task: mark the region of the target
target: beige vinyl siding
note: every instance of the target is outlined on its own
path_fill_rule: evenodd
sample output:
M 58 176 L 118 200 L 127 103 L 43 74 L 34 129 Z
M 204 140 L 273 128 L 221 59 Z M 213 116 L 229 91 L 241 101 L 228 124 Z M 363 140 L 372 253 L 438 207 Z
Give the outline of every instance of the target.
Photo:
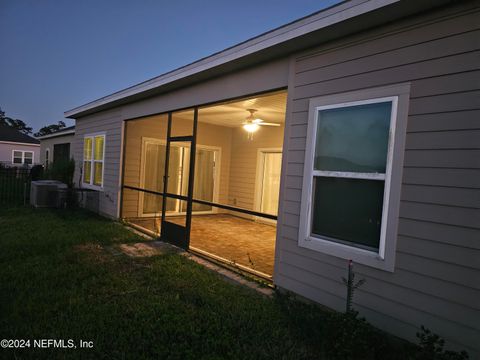
M 80 176 L 80 168 L 83 163 L 83 140 L 85 135 L 100 132 L 105 132 L 106 139 L 105 146 L 104 169 L 103 188 L 99 193 L 99 213 L 109 217 L 118 217 L 119 186 L 122 134 L 122 122 L 120 109 L 114 109 L 95 114 L 77 120 L 74 139 L 71 145 L 71 154 L 74 158 L 76 163 L 76 169 L 74 178 L 75 184 L 82 188 L 82 182 Z
M 123 184 L 136 187 L 141 187 L 141 175 L 142 137 L 155 138 L 165 141 L 167 130 L 167 115 L 159 115 L 131 121 L 125 122 L 124 127 L 125 138 L 124 173 Z M 140 192 L 133 190 L 124 190 L 122 198 L 123 205 L 122 210 L 122 217 L 138 217 L 139 200 Z
M 283 148 L 283 143 L 284 125 L 277 127 L 261 127 L 253 136 L 253 140 L 248 139 L 247 134 L 243 128 L 233 128 L 232 144 L 231 167 L 229 190 L 229 204 L 246 209 L 255 210 L 255 191 L 256 187 L 258 154 L 259 149 L 272 148 Z M 241 216 L 241 214 L 236 213 L 236 215 Z
M 474 358 L 480 354 L 479 336 L 480 332 L 480 126 L 478 120 L 480 113 L 480 27 L 478 2 L 469 2 L 356 35 L 292 57 L 291 62 L 283 178 L 274 280 L 277 285 L 338 310 L 344 310 L 346 289 L 341 280 L 346 274 L 347 261 L 299 247 L 297 243 L 308 115 L 308 102 L 310 98 L 378 86 L 410 82 L 411 88 L 399 220 L 395 271 L 391 273 L 356 264 L 355 269 L 366 282 L 355 294 L 354 306 L 374 325 L 415 342 L 415 333 L 422 324 L 445 337 L 451 346 L 469 350 Z
M 288 82 L 288 58 L 282 58 L 260 64 L 256 66 L 232 72 L 227 72 L 222 76 L 196 83 L 185 87 L 143 100 L 132 103 L 124 106 L 124 118 L 128 119 L 158 113 L 212 103 L 235 98 L 282 88 L 286 87 Z
M 122 136 L 123 121 L 131 119 L 180 109 L 249 95 L 286 87 L 288 83 L 288 58 L 280 58 L 257 66 L 232 72 L 225 72 L 224 75 L 189 86 L 176 89 L 164 94 L 158 94 L 147 99 L 123 105 L 113 109 L 99 112 L 76 119 L 76 133 L 73 146 L 71 150 L 77 162 L 75 181 L 78 181 L 79 174 L 78 167 L 83 157 L 83 138 L 84 134 L 107 131 L 104 186 L 104 193 L 100 195 L 100 210 L 103 215 L 114 217 L 119 217 L 119 186 L 121 174 Z M 225 178 L 222 182 L 224 187 L 222 191 L 226 191 L 229 181 Z M 139 203 L 135 200 L 129 199 L 135 203 Z
M 50 138 L 40 140 L 40 158 L 39 162 L 44 165 L 45 163 L 45 157 L 46 149 L 49 149 L 49 162 L 52 163 L 54 159 L 54 145 L 59 144 L 72 143 L 74 139 L 74 134 L 67 135 Z M 70 156 L 73 157 L 72 148 L 70 150 Z

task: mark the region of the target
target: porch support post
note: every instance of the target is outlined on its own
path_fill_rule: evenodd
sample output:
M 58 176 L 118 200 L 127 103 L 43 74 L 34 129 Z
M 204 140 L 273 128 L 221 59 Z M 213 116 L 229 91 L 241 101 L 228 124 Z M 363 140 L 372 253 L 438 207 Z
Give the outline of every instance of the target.
M 198 107 L 194 107 L 194 115 L 193 130 L 191 144 L 190 155 L 189 176 L 187 199 L 186 227 L 185 238 L 186 236 L 187 250 L 190 242 L 190 236 L 191 228 L 193 197 L 194 183 L 195 171 L 196 149 L 197 135 L 198 113 Z
M 168 174 L 170 154 L 170 142 L 172 122 L 172 112 L 168 113 L 167 137 L 166 145 L 165 164 L 163 182 L 164 182 L 162 202 L 162 207 L 161 230 L 161 237 L 164 237 L 164 228 L 165 217 L 166 211 L 167 199 L 165 195 L 167 193 L 168 185 L 168 179 L 169 175 Z
M 120 188 L 120 192 L 119 203 L 118 205 L 120 210 L 119 213 L 119 219 L 123 219 L 124 210 L 123 209 L 124 191 L 125 181 L 124 183 L 125 177 L 125 172 L 126 162 L 125 164 L 126 156 L 127 132 L 127 122 L 124 120 L 122 123 L 123 128 L 122 137 L 123 135 L 122 143 L 123 141 L 122 152 L 122 167 L 121 171 Z M 83 198 L 83 192 L 82 194 L 82 200 Z

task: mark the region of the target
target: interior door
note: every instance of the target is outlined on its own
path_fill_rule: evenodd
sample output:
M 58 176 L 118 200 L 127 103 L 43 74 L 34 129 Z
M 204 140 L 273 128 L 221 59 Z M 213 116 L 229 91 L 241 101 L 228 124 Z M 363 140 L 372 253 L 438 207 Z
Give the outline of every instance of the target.
M 145 189 L 158 192 L 163 192 L 163 180 L 165 169 L 166 146 L 164 142 L 156 139 L 143 139 L 143 172 L 142 182 Z M 168 192 L 176 193 L 181 185 L 182 163 L 182 149 L 178 146 L 172 146 L 170 152 L 169 172 L 170 180 L 168 184 Z M 145 217 L 154 216 L 162 212 L 162 197 L 158 195 L 142 192 L 140 200 L 140 215 Z M 179 202 L 175 199 L 168 199 L 166 209 L 167 213 L 172 214 L 179 212 Z
M 280 178 L 282 154 L 281 152 L 263 152 L 263 165 L 261 177 L 262 184 L 260 202 L 260 212 L 275 215 L 278 213 L 278 208 L 280 185 Z
M 195 199 L 213 202 L 216 189 L 216 183 L 215 179 L 216 175 L 216 170 L 218 155 L 218 150 L 203 148 L 198 145 L 196 152 L 195 172 L 193 198 Z M 199 213 L 212 212 L 212 206 L 195 203 L 191 206 L 194 213 Z M 182 192 L 185 194 L 187 193 L 188 179 L 188 172 L 185 172 L 183 184 L 184 188 Z M 185 159 L 188 164 L 189 161 L 189 149 L 185 149 Z M 186 212 L 186 203 L 183 204 L 182 212 Z

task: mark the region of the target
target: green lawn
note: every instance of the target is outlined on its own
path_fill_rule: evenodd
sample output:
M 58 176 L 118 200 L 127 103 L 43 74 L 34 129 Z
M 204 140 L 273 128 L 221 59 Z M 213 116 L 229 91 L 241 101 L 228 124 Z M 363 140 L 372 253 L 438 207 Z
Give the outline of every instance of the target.
M 116 223 L 82 211 L 50 210 L 24 208 L 1 209 L 0 216 L 0 339 L 31 339 L 30 349 L 5 350 L 0 348 L 0 358 L 15 358 L 54 359 L 59 358 L 144 359 L 311 359 L 324 358 L 323 354 L 333 341 L 337 347 L 343 345 L 335 340 L 341 320 L 316 306 L 293 300 L 285 296 L 263 297 L 250 289 L 227 282 L 222 277 L 175 253 L 144 258 L 131 258 L 123 255 L 115 256 L 105 249 L 111 244 L 146 241 Z M 93 341 L 94 349 L 51 349 L 33 348 L 33 339 L 66 339 Z M 382 341 L 382 358 L 405 358 L 387 341 Z M 366 345 L 368 358 L 378 352 L 378 333 L 374 332 Z

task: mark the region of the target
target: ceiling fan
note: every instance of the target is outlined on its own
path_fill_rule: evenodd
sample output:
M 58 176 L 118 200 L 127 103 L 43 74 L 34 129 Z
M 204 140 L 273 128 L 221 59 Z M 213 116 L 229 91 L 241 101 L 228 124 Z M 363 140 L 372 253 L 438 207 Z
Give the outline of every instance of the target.
M 260 126 L 281 126 L 279 125 L 281 124 L 264 122 L 264 120 L 255 117 L 254 114 L 259 110 L 255 109 L 245 109 L 250 113 L 249 115 L 243 123 L 243 127 L 250 135 L 258 130 Z

